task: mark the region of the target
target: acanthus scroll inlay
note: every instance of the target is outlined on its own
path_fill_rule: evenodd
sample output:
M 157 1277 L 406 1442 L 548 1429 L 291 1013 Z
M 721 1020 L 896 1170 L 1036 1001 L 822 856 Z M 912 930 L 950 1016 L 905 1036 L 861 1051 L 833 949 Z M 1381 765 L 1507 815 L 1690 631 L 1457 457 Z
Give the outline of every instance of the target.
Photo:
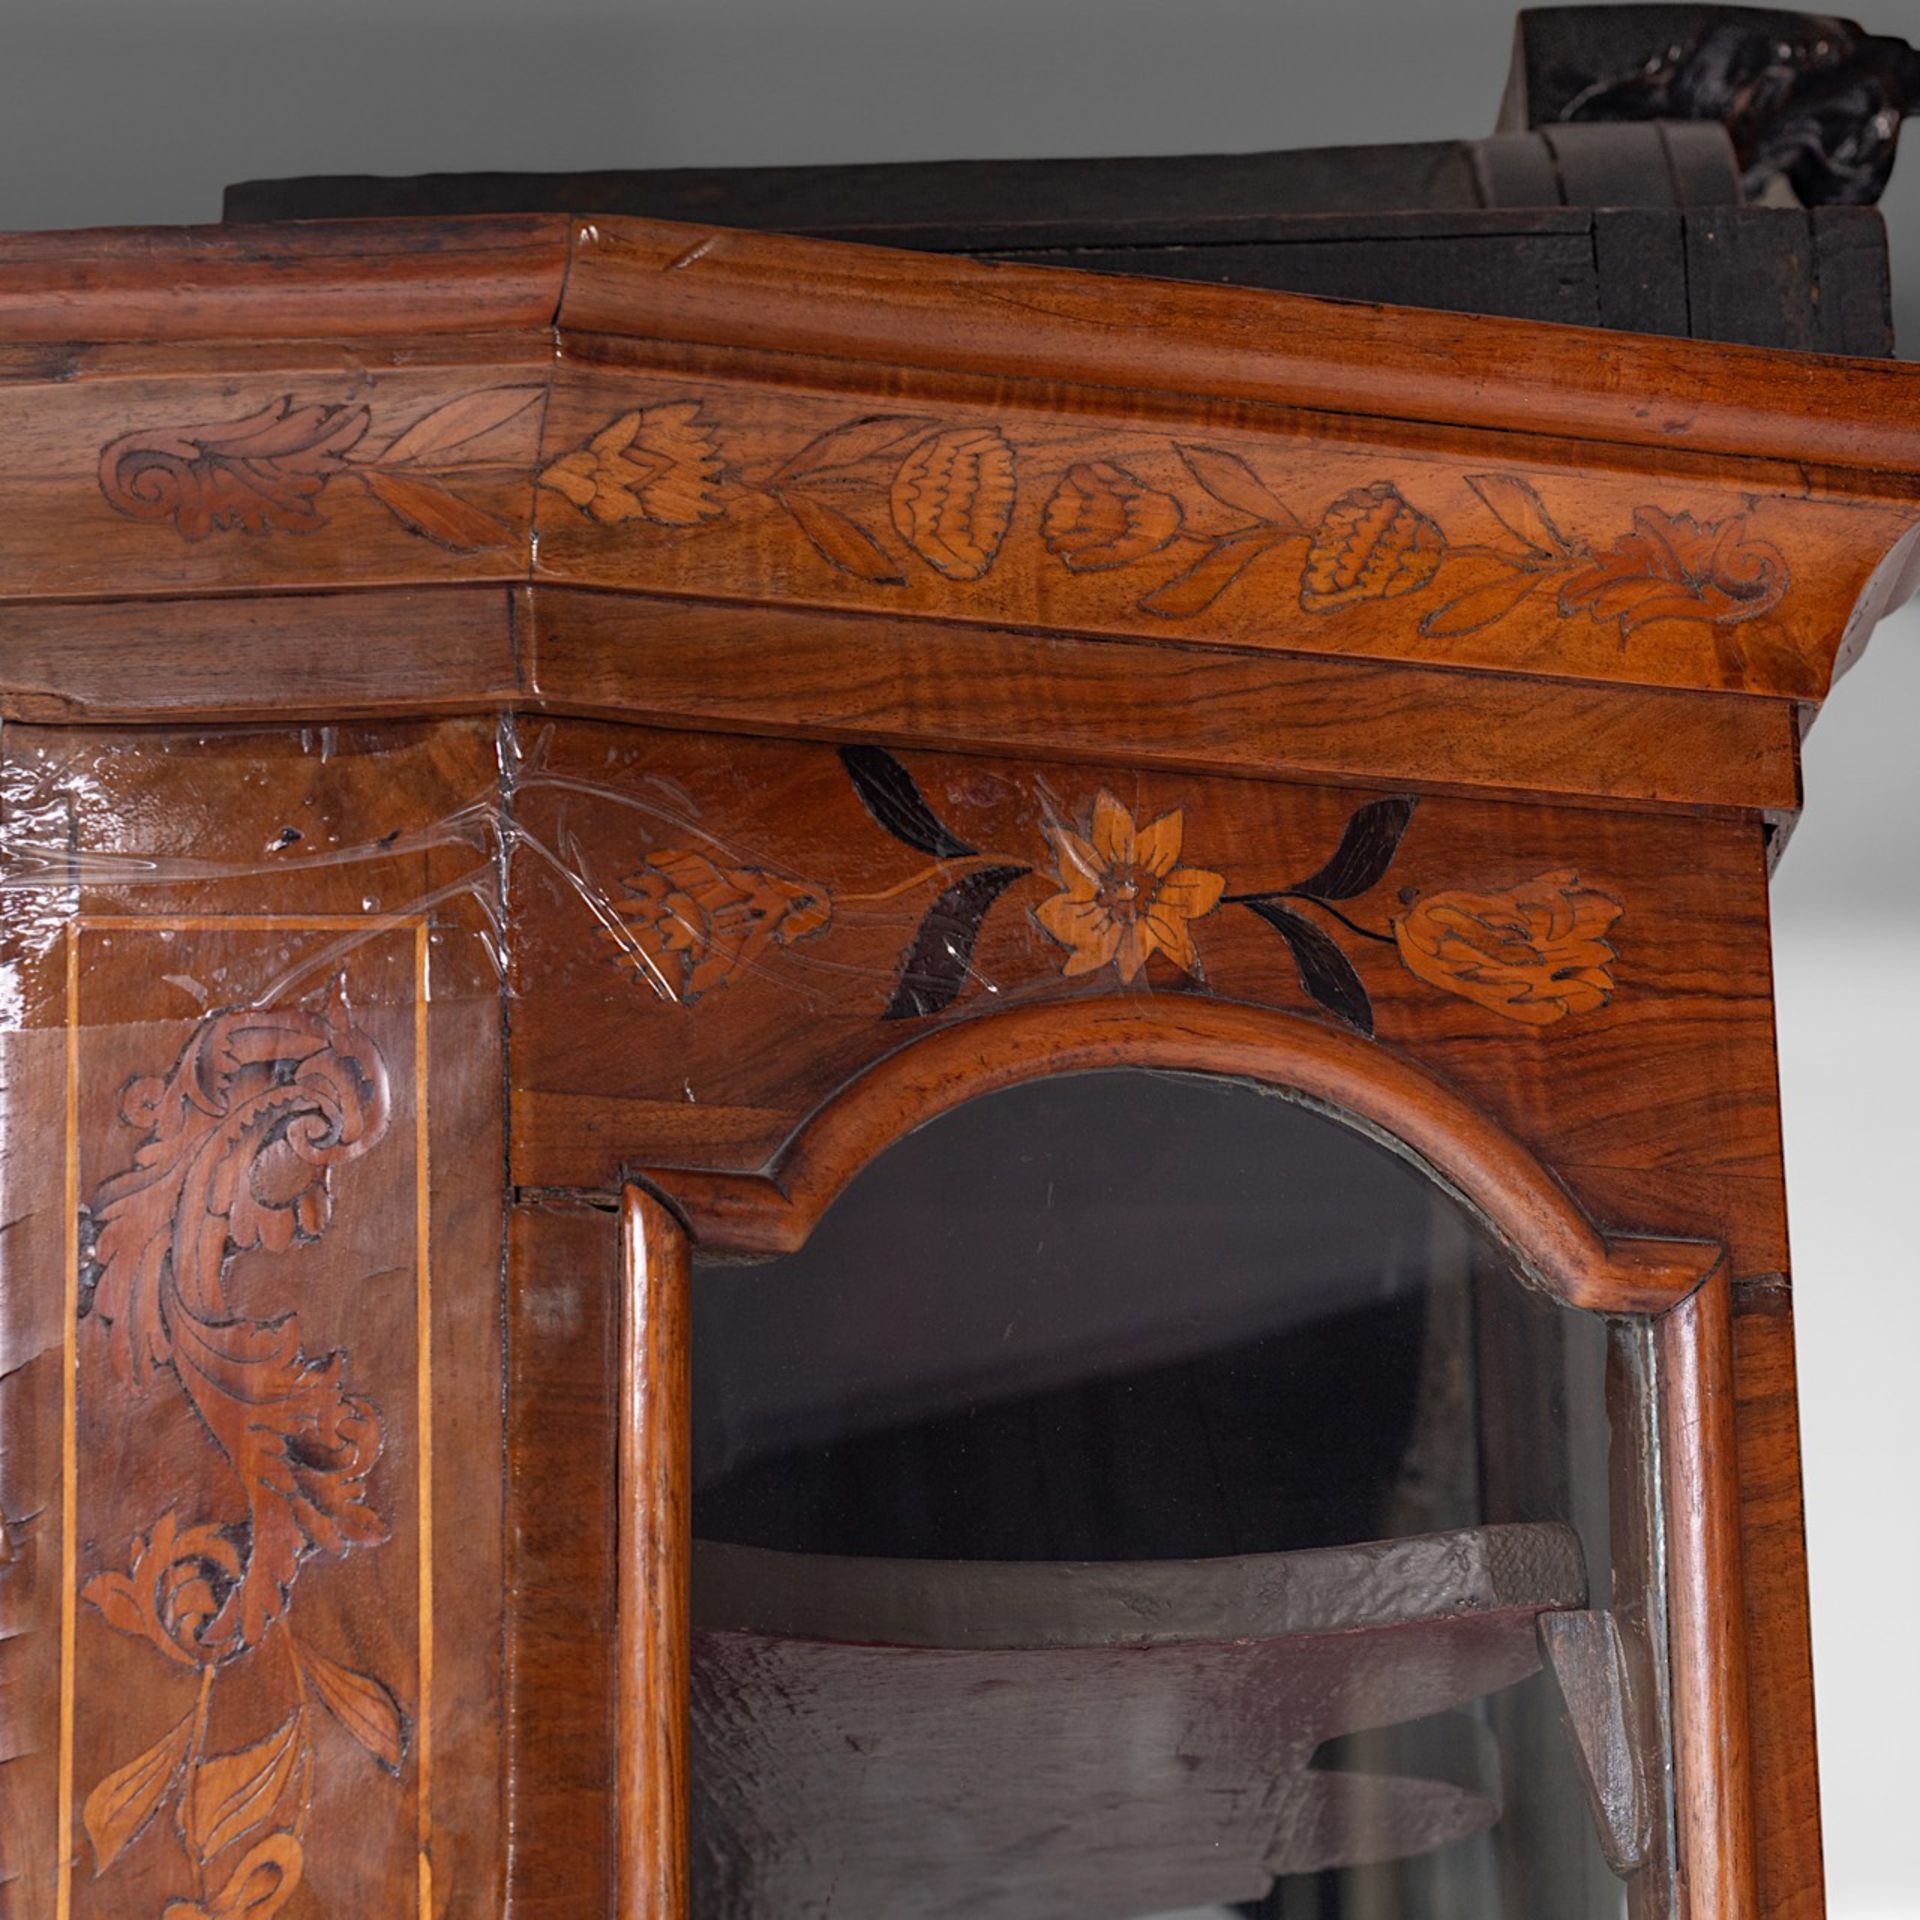
M 130 1083 L 121 1116 L 143 1136 L 129 1166 L 100 1185 L 85 1218 L 91 1264 L 80 1310 L 109 1347 L 115 1373 L 139 1395 L 163 1385 L 188 1401 L 234 1488 L 190 1484 L 126 1549 L 125 1570 L 105 1566 L 84 1579 L 80 1594 L 116 1631 L 145 1642 L 180 1675 L 180 1717 L 161 1739 L 93 1785 L 81 1809 L 99 1874 L 169 1806 L 184 1863 L 179 1897 L 166 1900 L 161 1920 L 273 1914 L 299 1885 L 316 1756 L 312 1720 L 321 1706 L 389 1773 L 398 1773 L 409 1741 L 408 1720 L 389 1686 L 296 1635 L 289 1615 L 301 1569 L 311 1557 L 379 1546 L 388 1533 L 367 1486 L 383 1445 L 380 1408 L 348 1386 L 346 1354 L 305 1352 L 296 1314 L 242 1312 L 229 1289 L 229 1265 L 241 1253 L 279 1253 L 321 1237 L 330 1221 L 333 1171 L 371 1151 L 385 1135 L 391 1109 L 386 1066 L 336 985 L 323 1010 L 269 1008 L 219 1012 L 202 1020 L 167 1074 Z M 256 1656 L 275 1660 L 286 1712 L 265 1736 L 232 1751 L 210 1751 L 210 1710 L 220 1676 Z
M 452 551 L 483 551 L 510 543 L 514 528 L 458 491 L 451 482 L 517 473 L 520 466 L 489 451 L 488 437 L 526 412 L 543 394 L 538 386 L 502 386 L 460 395 L 414 419 L 373 455 L 359 449 L 375 425 L 373 409 L 364 402 L 297 404 L 289 393 L 241 420 L 128 433 L 105 445 L 99 459 L 99 487 L 109 506 L 131 520 L 169 521 L 180 535 L 195 542 L 217 531 L 316 533 L 330 524 L 323 497 L 337 482 L 356 482 L 406 529 Z

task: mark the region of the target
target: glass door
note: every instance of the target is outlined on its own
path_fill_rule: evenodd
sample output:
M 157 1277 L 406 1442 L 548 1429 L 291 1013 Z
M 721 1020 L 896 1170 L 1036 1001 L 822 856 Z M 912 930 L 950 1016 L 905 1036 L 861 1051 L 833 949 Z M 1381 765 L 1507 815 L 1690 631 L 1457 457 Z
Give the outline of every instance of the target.
M 1532 1287 L 1479 1221 L 1405 1158 L 1333 1119 L 1243 1082 L 1129 1069 L 1040 1080 L 971 1102 L 896 1144 L 852 1183 L 800 1252 L 757 1264 L 697 1260 L 693 1280 L 692 1911 L 703 1919 L 1221 1920 L 1231 1915 L 1350 1920 L 1592 1920 L 1664 1909 L 1667 1809 L 1651 1803 L 1660 1741 L 1644 1329 L 1573 1310 Z M 1594 1772 L 1595 1722 L 1608 1718 L 1639 1759 L 1640 1802 Z

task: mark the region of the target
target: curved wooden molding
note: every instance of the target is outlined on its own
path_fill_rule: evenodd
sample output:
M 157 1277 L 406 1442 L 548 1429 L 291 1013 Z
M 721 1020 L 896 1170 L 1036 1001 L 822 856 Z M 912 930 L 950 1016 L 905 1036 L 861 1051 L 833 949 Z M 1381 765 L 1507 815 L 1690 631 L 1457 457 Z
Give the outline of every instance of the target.
M 1523 682 L 1819 701 L 1841 650 L 1911 581 L 1885 558 L 1920 522 L 1920 368 L 1165 281 L 935 258 L 838 242 L 559 214 L 527 218 L 0 237 L 0 429 L 21 454 L 0 477 L 0 711 L 62 697 L 45 658 L 71 644 L 74 602 L 136 597 L 156 607 L 358 589 L 528 587 L 859 620 L 1015 634 L 1037 671 L 1066 643 L 1127 641 L 1205 654 L 1480 673 Z M 581 607 L 538 610 L 475 670 L 446 677 L 419 649 L 335 632 L 311 662 L 282 640 L 269 673 L 239 683 L 200 657 L 152 656 L 156 711 L 196 698 L 219 719 L 259 710 L 265 688 L 290 711 L 341 672 L 368 712 L 488 708 L 535 696 L 541 671 L 566 700 Z M 893 703 L 930 683 L 905 646 L 874 684 Z M 615 647 L 614 686 L 595 670 L 593 697 L 619 705 L 644 666 Z M 1516 723 L 1495 744 L 1526 785 L 1527 731 Z M 1792 754 L 1765 750 L 1765 779 L 1789 779 Z
M 1661 1313 L 1687 1297 L 1724 1262 L 1723 1248 L 1704 1242 L 1611 1236 L 1599 1232 L 1543 1163 L 1487 1115 L 1416 1065 L 1373 1042 L 1299 1016 L 1243 1005 L 1136 997 L 1021 1009 L 943 1029 L 894 1053 L 851 1082 L 796 1133 L 765 1173 L 744 1176 L 654 1168 L 643 1176 L 680 1210 L 702 1250 L 754 1255 L 788 1253 L 803 1244 L 822 1215 L 862 1169 L 895 1140 L 970 1099 L 1042 1076 L 1125 1067 L 1191 1071 L 1247 1080 L 1318 1107 L 1405 1156 L 1471 1209 L 1507 1247 L 1529 1280 L 1573 1306 L 1603 1312 Z

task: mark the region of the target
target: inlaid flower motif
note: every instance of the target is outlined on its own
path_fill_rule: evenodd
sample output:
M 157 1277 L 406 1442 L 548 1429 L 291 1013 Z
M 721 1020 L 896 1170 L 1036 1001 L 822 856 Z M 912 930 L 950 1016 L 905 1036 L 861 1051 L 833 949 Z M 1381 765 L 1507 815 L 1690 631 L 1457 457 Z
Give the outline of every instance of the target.
M 700 419 L 698 401 L 679 401 L 624 413 L 575 451 L 548 465 L 539 476 L 540 484 L 559 492 L 589 516 L 609 525 L 636 519 L 663 526 L 686 527 L 724 516 L 716 494 L 723 476 L 715 444 Z
M 983 424 L 948 427 L 921 440 L 904 458 L 889 489 L 890 512 L 897 533 L 933 570 L 960 582 L 982 580 L 991 568 L 1010 525 L 1016 492 L 1014 448 L 997 429 Z
M 1087 974 L 1113 963 L 1125 983 L 1137 978 L 1154 952 L 1161 952 L 1189 975 L 1198 969 L 1189 923 L 1210 913 L 1220 901 L 1226 883 L 1220 873 L 1178 866 L 1183 834 L 1183 811 L 1175 810 L 1138 829 L 1130 812 L 1107 790 L 1098 793 L 1086 836 L 1058 824 L 1049 828 L 1062 890 L 1035 909 L 1041 926 L 1070 952 L 1062 971 L 1067 978 Z
M 1544 873 L 1501 895 L 1449 890 L 1419 899 L 1391 925 L 1402 962 L 1421 979 L 1521 1023 L 1542 1026 L 1606 1005 L 1613 989 L 1611 966 L 1617 955 L 1605 936 L 1624 909 L 1608 895 L 1581 885 L 1576 871 Z
M 149 1535 L 136 1539 L 129 1573 L 100 1573 L 86 1583 L 81 1593 L 118 1631 L 149 1640 L 172 1661 L 192 1667 L 212 1666 L 232 1648 L 207 1644 L 202 1636 L 242 1577 L 244 1560 L 235 1545 L 221 1530 L 204 1524 L 182 1528 L 171 1510 L 156 1521 Z
M 615 908 L 624 933 L 606 935 L 624 945 L 636 970 L 666 996 L 686 1005 L 756 960 L 771 944 L 790 945 L 825 928 L 831 921 L 831 901 L 824 889 L 787 880 L 759 869 L 722 867 L 703 854 L 686 850 L 664 850 L 650 855 L 644 865 L 622 881 L 623 898 Z
M 1067 470 L 1046 507 L 1042 526 L 1046 549 L 1074 573 L 1122 568 L 1167 546 L 1182 528 L 1181 507 L 1171 495 L 1143 484 L 1126 469 L 1108 461 L 1079 462 Z
M 1314 534 L 1302 576 L 1300 603 L 1306 611 L 1332 610 L 1360 600 L 1392 598 L 1422 589 L 1433 577 L 1446 554 L 1447 540 L 1437 523 L 1409 503 L 1391 482 L 1382 481 L 1350 491 L 1331 504 Z

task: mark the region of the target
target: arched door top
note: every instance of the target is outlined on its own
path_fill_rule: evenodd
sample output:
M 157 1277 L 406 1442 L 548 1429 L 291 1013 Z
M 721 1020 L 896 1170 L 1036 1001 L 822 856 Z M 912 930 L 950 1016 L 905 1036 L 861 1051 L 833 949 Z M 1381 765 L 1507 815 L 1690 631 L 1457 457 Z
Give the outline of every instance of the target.
M 909 1044 L 850 1081 L 799 1128 L 763 1172 L 737 1175 L 661 1168 L 641 1175 L 685 1216 L 696 1243 L 707 1251 L 766 1256 L 794 1250 L 860 1170 L 895 1141 L 972 1098 L 1045 1076 L 1130 1067 L 1201 1073 L 1251 1082 L 1323 1110 L 1412 1161 L 1486 1223 L 1531 1282 L 1575 1307 L 1598 1311 L 1659 1313 L 1689 1295 L 1721 1264 L 1725 1250 L 1708 1241 L 1622 1237 L 1598 1230 L 1545 1164 L 1490 1117 L 1416 1064 L 1370 1041 L 1298 1015 L 1209 1001 L 1101 999 L 1070 1005 L 1018 1009 L 943 1029 Z

